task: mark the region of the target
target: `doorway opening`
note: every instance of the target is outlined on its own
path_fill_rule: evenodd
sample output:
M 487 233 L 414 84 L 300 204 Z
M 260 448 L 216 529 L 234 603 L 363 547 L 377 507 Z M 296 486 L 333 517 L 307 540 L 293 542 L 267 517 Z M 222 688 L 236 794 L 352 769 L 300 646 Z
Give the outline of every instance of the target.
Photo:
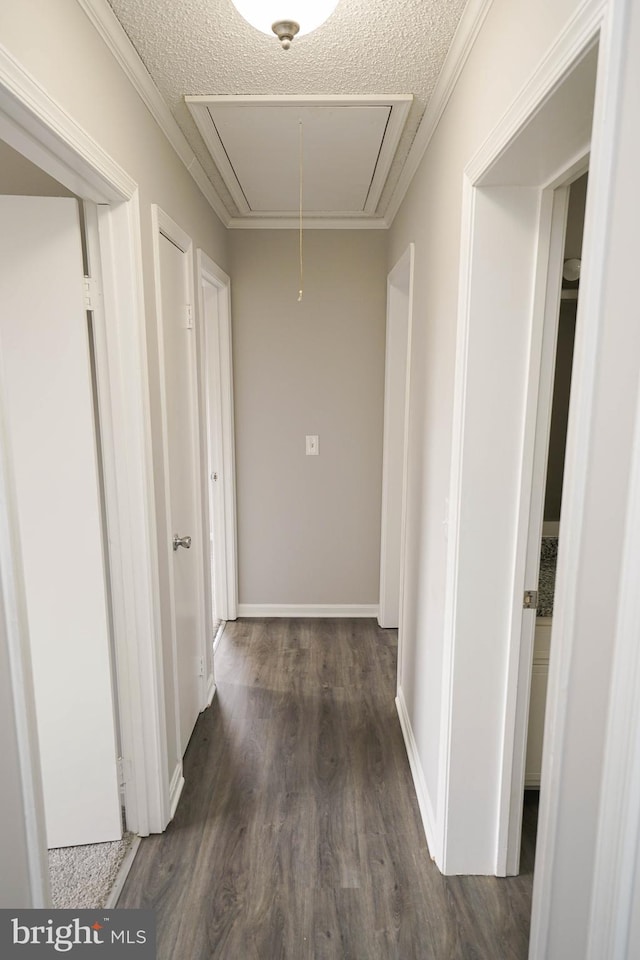
M 537 816 L 541 776 L 557 559 L 561 533 L 561 509 L 575 339 L 588 175 L 586 171 L 568 187 L 560 188 L 564 194 L 554 199 L 566 215 L 564 223 L 558 217 L 557 226 L 563 231 L 562 278 L 559 298 L 548 304 L 545 336 L 549 349 L 543 348 L 540 391 L 538 405 L 538 426 L 533 470 L 534 478 L 533 505 L 529 537 L 526 588 L 531 589 L 533 611 L 523 613 L 523 629 L 534 629 L 524 779 L 525 796 L 523 821 L 522 854 L 530 862 L 533 851 L 523 849 L 526 841 L 531 847 L 531 835 Z M 541 496 L 544 504 L 542 516 L 539 509 Z
M 115 793 L 122 784 L 128 829 L 142 836 L 165 829 L 169 816 L 164 710 L 157 644 L 160 624 L 151 457 L 151 426 L 147 401 L 148 373 L 145 354 L 145 321 L 141 286 L 140 231 L 137 186 L 124 170 L 47 95 L 18 63 L 1 54 L 3 72 L 0 87 L 0 140 L 48 177 L 52 177 L 75 196 L 94 204 L 102 279 L 98 300 L 100 322 L 95 322 L 95 350 L 103 452 L 105 514 L 108 530 L 110 577 L 109 584 L 117 676 L 122 753 Z M 19 881 L 22 899 L 34 907 L 51 906 L 45 817 L 27 617 L 25 580 L 20 555 L 20 519 L 15 479 L 16 464 L 7 422 L 1 424 L 2 497 L 0 501 L 1 522 L 6 533 L 1 571 L 3 594 L 8 605 L 3 617 L 13 722 L 12 735 L 19 761 L 18 783 L 10 787 L 16 802 L 16 855 L 24 865 Z M 80 313 L 86 354 L 86 323 L 80 279 Z M 25 281 L 27 290 L 37 287 L 40 277 L 31 271 Z M 64 538 L 73 539 L 74 531 L 64 531 Z M 54 343 L 51 353 L 55 357 L 60 344 Z M 111 768 L 117 766 L 114 748 Z M 109 658 L 106 642 L 102 654 Z
M 94 208 L 0 139 L 0 195 L 4 273 L 0 285 L 5 398 L 12 455 L 35 702 L 52 901 L 55 907 L 107 906 L 111 883 L 135 841 L 125 828 L 126 811 L 118 761 L 122 746 L 117 689 L 100 410 L 98 304 L 89 298 L 89 262 L 100 268 Z M 96 770 L 87 777 L 87 756 Z M 30 277 L 39 280 L 26 296 Z
M 406 492 L 409 416 L 410 377 L 413 301 L 413 279 L 415 247 L 412 242 L 387 277 L 387 309 L 385 367 L 380 568 L 380 588 L 378 614 L 378 622 L 381 628 L 398 629 L 398 682 L 401 686 L 402 668 L 404 565 L 406 533 Z
M 535 612 L 527 604 L 527 545 L 534 492 L 533 468 L 547 304 L 560 301 L 567 185 L 585 171 L 590 153 L 599 68 L 598 25 L 591 22 L 567 32 L 552 68 L 546 62 L 465 170 L 448 538 L 439 773 L 436 808 L 441 810 L 434 846 L 438 864 L 445 873 L 512 875 L 518 872 L 522 819 L 526 742 Z M 563 512 L 571 529 L 580 492 L 573 469 Z M 544 776 L 540 837 L 543 848 L 548 844 L 549 824 Z M 590 370 L 581 360 L 576 367 L 574 390 L 588 390 Z M 555 696 L 553 737 L 562 736 L 562 706 Z M 551 661 L 552 678 L 562 657 L 562 630 Z M 586 229 L 585 262 L 594 258 L 595 240 Z M 523 617 L 533 618 L 530 643 L 523 630 Z M 589 322 L 597 322 L 591 300 L 584 296 Z M 558 595 L 567 590 L 560 562 Z

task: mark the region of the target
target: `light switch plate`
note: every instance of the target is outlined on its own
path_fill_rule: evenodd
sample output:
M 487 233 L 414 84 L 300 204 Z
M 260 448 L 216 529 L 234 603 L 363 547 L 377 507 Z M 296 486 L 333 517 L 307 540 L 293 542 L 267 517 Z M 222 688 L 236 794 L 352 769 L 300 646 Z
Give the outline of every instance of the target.
M 319 439 L 317 435 L 306 435 L 306 456 L 313 456 L 319 454 Z

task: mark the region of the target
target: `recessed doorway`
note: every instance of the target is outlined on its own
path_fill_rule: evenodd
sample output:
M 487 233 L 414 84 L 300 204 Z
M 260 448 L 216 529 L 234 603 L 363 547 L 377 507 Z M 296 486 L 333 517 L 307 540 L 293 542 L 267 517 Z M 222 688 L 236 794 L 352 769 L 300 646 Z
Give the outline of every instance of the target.
M 523 611 L 523 648 L 532 650 L 524 779 L 525 795 L 525 821 L 537 809 L 541 783 L 542 761 L 545 733 L 545 719 L 558 551 L 561 541 L 561 509 L 574 351 L 588 176 L 586 172 L 567 187 L 559 188 L 555 198 L 556 211 L 555 228 L 565 238 L 561 264 L 555 263 L 554 276 L 561 269 L 561 286 L 558 292 L 556 279 L 547 305 L 538 402 L 536 447 L 534 455 L 532 496 L 525 588 L 532 598 L 530 608 Z M 556 256 L 560 244 L 556 242 L 551 245 Z

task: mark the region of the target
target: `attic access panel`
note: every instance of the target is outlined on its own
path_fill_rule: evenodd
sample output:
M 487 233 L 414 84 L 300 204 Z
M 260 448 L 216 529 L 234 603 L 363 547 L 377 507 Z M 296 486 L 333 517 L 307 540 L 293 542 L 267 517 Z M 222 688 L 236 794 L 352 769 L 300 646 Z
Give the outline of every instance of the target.
M 185 99 L 217 167 L 242 217 L 248 220 L 266 218 L 291 218 L 297 214 L 299 202 L 299 142 L 301 121 L 303 144 L 303 197 L 305 214 L 320 217 L 375 217 L 380 198 L 412 101 L 411 95 L 382 97 L 189 97 Z

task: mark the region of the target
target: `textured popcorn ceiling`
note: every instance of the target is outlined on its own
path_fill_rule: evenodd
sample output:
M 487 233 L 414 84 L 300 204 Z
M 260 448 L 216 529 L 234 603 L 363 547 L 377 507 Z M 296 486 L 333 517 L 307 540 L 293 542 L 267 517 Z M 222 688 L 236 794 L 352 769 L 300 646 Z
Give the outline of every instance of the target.
M 384 213 L 451 43 L 467 0 L 341 0 L 331 18 L 314 33 L 294 40 L 290 51 L 282 50 L 278 42 L 255 30 L 242 19 L 229 0 L 109 0 L 112 8 L 159 89 L 195 153 L 232 216 L 238 212 L 184 103 L 184 95 L 229 94 L 244 95 L 349 94 L 413 94 L 415 99 L 379 205 L 379 213 Z

